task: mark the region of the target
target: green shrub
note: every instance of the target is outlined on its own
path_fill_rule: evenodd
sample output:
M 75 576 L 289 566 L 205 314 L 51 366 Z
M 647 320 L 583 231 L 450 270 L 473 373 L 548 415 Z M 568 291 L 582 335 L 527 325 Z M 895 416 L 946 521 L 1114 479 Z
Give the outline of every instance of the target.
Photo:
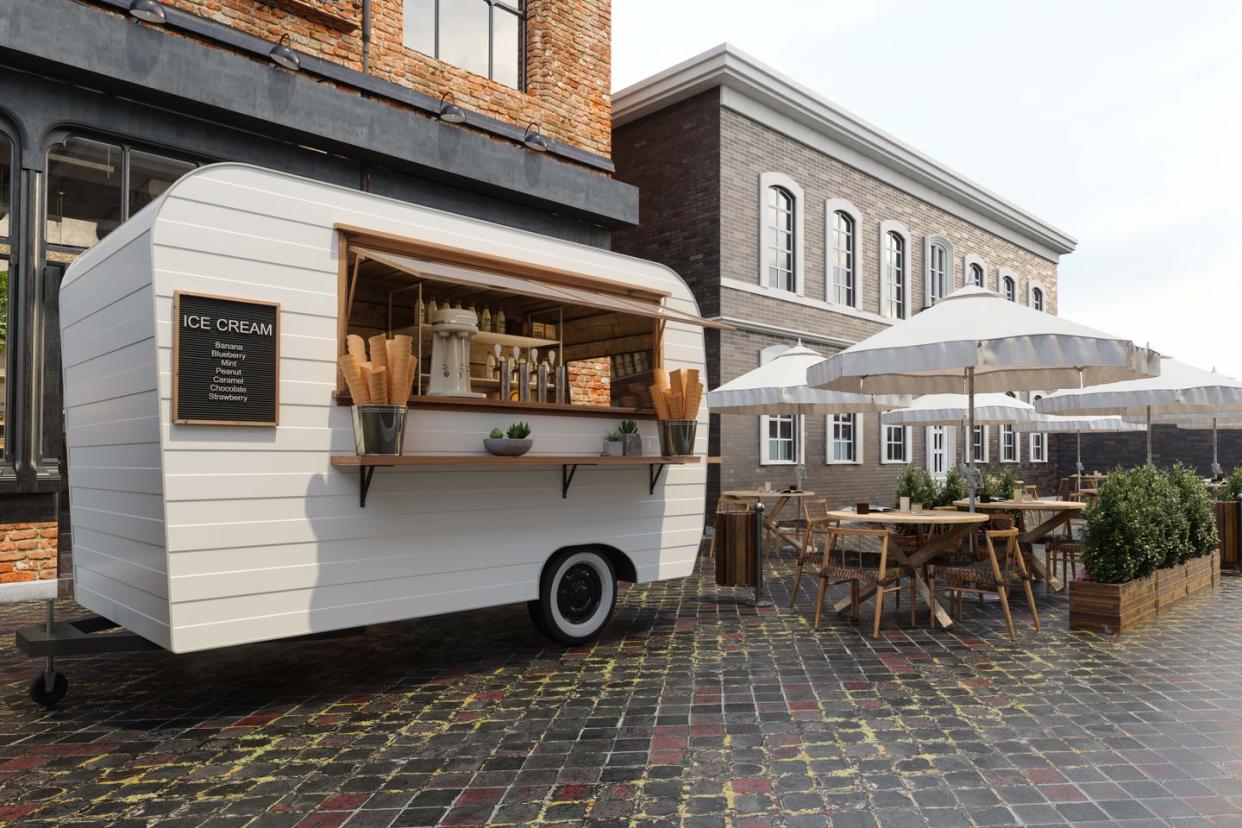
M 1168 472 L 1170 481 L 1177 491 L 1181 504 L 1181 514 L 1185 517 L 1186 534 L 1177 552 L 1176 557 L 1165 565 L 1183 563 L 1189 559 L 1208 555 L 1218 547 L 1219 543 L 1212 500 L 1208 488 L 1195 470 L 1179 463 Z
M 1015 490 L 1017 487 L 1017 481 L 1014 472 L 1007 468 L 1002 475 L 998 483 L 999 499 L 1007 500 L 1013 498 Z
M 968 492 L 964 478 L 956 469 L 952 469 L 947 472 L 944 482 L 939 488 L 939 494 L 934 506 L 951 506 L 955 501 L 964 499 L 968 497 Z
M 1218 491 L 1216 497 L 1217 500 L 1242 500 L 1242 467 L 1238 467 L 1227 477 L 1224 483 Z
M 940 496 L 939 487 L 926 469 L 914 466 L 908 466 L 898 480 L 895 505 L 899 503 L 901 496 L 909 497 L 912 504 L 918 503 L 930 508 L 938 503 Z
M 1178 491 L 1167 474 L 1150 464 L 1132 469 L 1115 469 L 1099 487 L 1097 502 L 1087 512 L 1084 534 L 1084 565 L 1098 582 L 1119 583 L 1151 575 L 1170 556 L 1170 548 L 1184 543 L 1189 534 Z

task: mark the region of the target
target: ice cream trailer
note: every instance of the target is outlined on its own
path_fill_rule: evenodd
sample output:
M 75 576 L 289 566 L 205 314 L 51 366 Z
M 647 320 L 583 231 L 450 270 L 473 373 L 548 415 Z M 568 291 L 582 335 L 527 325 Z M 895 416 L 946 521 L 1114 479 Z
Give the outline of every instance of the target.
M 59 293 L 76 601 L 96 615 L 21 629 L 17 645 L 48 664 L 30 690 L 37 702 L 55 703 L 68 687 L 54 657 L 153 646 L 181 653 L 526 601 L 537 627 L 562 643 L 586 642 L 603 631 L 615 607 L 618 581 L 643 582 L 688 576 L 694 566 L 704 523 L 706 411 L 700 404 L 705 326 L 690 290 L 674 271 L 653 262 L 239 163 L 197 168 L 78 259 L 67 271 Z M 351 384 L 348 371 L 374 379 L 384 362 L 392 369 L 380 390 L 395 419 L 399 453 L 374 453 L 359 425 L 366 385 Z M 483 441 L 513 428 L 529 430 L 529 452 L 518 456 L 493 455 Z M 632 431 L 629 454 L 607 451 L 605 433 Z

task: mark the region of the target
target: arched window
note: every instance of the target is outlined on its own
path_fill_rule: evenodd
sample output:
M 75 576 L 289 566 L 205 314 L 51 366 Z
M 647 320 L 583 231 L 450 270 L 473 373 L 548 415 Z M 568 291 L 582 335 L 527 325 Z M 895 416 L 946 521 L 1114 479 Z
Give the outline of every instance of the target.
M 929 304 L 933 305 L 948 294 L 947 259 L 948 255 L 945 247 L 939 244 L 932 244 L 929 248 L 927 279 L 928 277 L 928 296 Z
M 982 265 L 978 263 L 972 263 L 970 266 L 969 278 L 971 284 L 981 287 L 985 287 L 985 273 Z
M 894 231 L 888 231 L 885 236 L 883 248 L 883 276 L 886 289 L 886 300 L 882 311 L 884 316 L 901 319 L 906 317 L 906 249 L 904 237 Z
M 1015 279 L 1009 276 L 1004 276 L 1001 281 L 1002 290 L 1002 294 L 1007 301 L 1016 301 L 1016 283 Z
M 857 248 L 856 225 L 853 218 L 841 209 L 833 212 L 831 221 L 832 279 L 833 290 L 832 299 L 835 303 L 847 305 L 853 307 L 857 307 L 856 252 Z
M 782 186 L 769 186 L 767 193 L 766 215 L 768 244 L 766 256 L 767 286 L 796 293 L 795 264 L 795 197 Z
M 1031 307 L 1040 311 L 1044 310 L 1044 294 L 1042 288 L 1034 287 L 1031 292 Z

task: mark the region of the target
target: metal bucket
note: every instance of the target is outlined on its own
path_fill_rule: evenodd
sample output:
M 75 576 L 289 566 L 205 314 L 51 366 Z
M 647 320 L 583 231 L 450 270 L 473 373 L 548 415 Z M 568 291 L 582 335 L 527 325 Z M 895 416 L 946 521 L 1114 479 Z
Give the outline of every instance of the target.
M 660 420 L 658 424 L 660 451 L 662 456 L 680 456 L 693 454 L 697 425 L 697 420 Z
M 402 451 L 407 406 L 398 405 L 364 404 L 353 407 L 353 423 L 356 453 L 360 455 L 400 455 Z

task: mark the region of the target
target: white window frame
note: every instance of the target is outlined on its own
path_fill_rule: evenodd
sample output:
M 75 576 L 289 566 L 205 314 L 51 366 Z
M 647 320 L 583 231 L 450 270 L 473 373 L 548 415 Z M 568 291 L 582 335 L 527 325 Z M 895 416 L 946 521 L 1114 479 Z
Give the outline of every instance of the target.
M 956 444 L 956 438 L 957 428 L 950 426 L 926 426 L 925 431 L 925 467 L 935 480 L 943 482 L 949 471 L 955 468 L 957 455 Z M 938 429 L 944 433 L 945 466 L 943 472 L 937 473 L 934 469 L 934 435 Z
M 892 220 L 880 221 L 878 243 L 879 315 L 887 319 L 905 319 L 910 317 L 911 296 L 910 233 L 903 223 Z M 887 240 L 890 233 L 896 234 L 902 241 L 903 247 L 902 273 L 904 297 L 901 315 L 890 315 L 887 311 L 890 289 L 885 270 Z
M 759 217 L 758 285 L 775 293 L 805 296 L 805 247 L 804 216 L 805 210 L 803 189 L 790 176 L 777 172 L 764 172 L 759 175 L 758 206 Z M 775 187 L 785 189 L 793 197 L 793 227 L 794 241 L 793 250 L 794 260 L 793 265 L 794 291 L 768 285 L 767 252 L 772 245 L 772 230 L 767 219 L 769 189 Z
M 997 282 L 997 293 L 1005 298 L 1005 279 L 1011 279 L 1014 289 L 1012 301 L 1019 302 L 1019 285 L 1018 274 L 1010 268 L 1002 267 L 998 269 Z
M 970 281 L 971 267 L 976 265 L 981 268 L 983 275 L 983 284 L 980 286 L 987 289 L 988 285 L 988 269 L 986 261 L 981 257 L 975 254 L 965 254 L 963 262 L 962 281 L 963 286 L 970 284 L 974 284 Z
M 1042 432 L 1032 432 L 1028 434 L 1028 461 L 1031 463 L 1047 463 L 1047 434 Z M 1037 445 L 1041 447 L 1041 451 L 1037 452 L 1036 447 Z
M 945 256 L 944 287 L 944 297 L 955 291 L 955 258 L 953 245 L 947 237 L 937 234 L 932 234 L 924 237 L 924 263 L 923 270 L 924 292 L 924 308 L 931 307 L 933 303 L 932 254 L 933 247 L 939 247 L 943 249 Z
M 805 456 L 805 418 L 801 415 L 783 415 L 795 417 L 793 435 L 795 442 L 794 460 L 772 459 L 770 454 L 769 437 L 770 415 L 760 415 L 758 419 L 759 423 L 759 462 L 760 466 L 777 465 L 787 466 L 803 464 Z M 790 344 L 775 344 L 763 348 L 759 354 L 759 365 L 763 365 L 790 348 Z
M 1000 462 L 1004 464 L 1019 464 L 1021 461 L 1021 442 L 1014 426 L 1012 425 L 1002 425 L 1000 428 L 999 446 Z M 1006 435 L 1012 435 L 1013 439 L 1013 445 L 1014 455 L 1011 459 L 1006 456 Z
M 1030 279 L 1027 285 L 1027 305 L 1032 308 L 1035 308 L 1035 292 L 1039 291 L 1042 301 L 1043 306 L 1041 310 L 1048 313 L 1048 291 L 1041 280 Z
M 826 430 L 825 465 L 860 465 L 864 463 L 864 444 L 863 440 L 864 426 L 863 428 L 864 418 L 861 413 L 854 413 L 850 415 L 826 415 L 825 420 Z M 835 420 L 836 416 L 853 416 L 853 431 L 852 440 L 854 451 L 854 460 L 838 460 L 834 458 L 835 438 Z
M 982 430 L 982 447 L 981 456 L 975 456 L 974 460 L 976 464 L 986 464 L 990 463 L 990 427 L 986 424 L 979 424 L 974 427 Z
M 849 307 L 861 311 L 863 287 L 862 280 L 861 256 L 862 222 L 861 214 L 852 203 L 845 199 L 834 198 L 825 200 L 825 301 L 839 307 Z M 835 252 L 833 244 L 835 213 L 844 213 L 853 223 L 853 263 L 854 303 L 840 303 L 835 300 L 834 262 Z
M 879 455 L 881 465 L 907 465 L 911 462 L 912 440 L 912 426 L 898 426 L 881 424 L 879 431 Z M 901 429 L 903 433 L 903 459 L 899 460 L 889 459 L 887 450 L 889 429 Z

